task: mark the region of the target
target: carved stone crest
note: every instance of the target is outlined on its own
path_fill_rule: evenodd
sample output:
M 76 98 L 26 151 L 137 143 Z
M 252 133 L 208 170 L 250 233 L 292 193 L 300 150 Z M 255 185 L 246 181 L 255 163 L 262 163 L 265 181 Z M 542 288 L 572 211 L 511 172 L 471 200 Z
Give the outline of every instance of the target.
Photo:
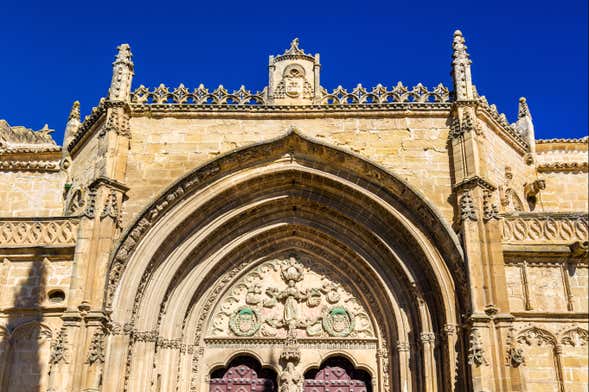
M 306 78 L 305 69 L 300 65 L 295 63 L 287 66 L 284 70 L 281 81 L 277 86 L 275 94 L 275 98 L 285 98 L 285 96 L 292 98 L 300 98 L 311 99 L 313 96 L 313 88 Z
M 248 306 L 244 306 L 237 309 L 231 318 L 229 322 L 230 329 L 238 336 L 252 336 L 259 329 L 260 325 L 258 312 L 254 309 Z
M 348 312 L 345 308 L 340 306 L 337 306 L 330 309 L 327 314 L 323 318 L 323 328 L 332 336 L 345 336 L 349 335 L 354 328 L 354 320 L 353 315 Z

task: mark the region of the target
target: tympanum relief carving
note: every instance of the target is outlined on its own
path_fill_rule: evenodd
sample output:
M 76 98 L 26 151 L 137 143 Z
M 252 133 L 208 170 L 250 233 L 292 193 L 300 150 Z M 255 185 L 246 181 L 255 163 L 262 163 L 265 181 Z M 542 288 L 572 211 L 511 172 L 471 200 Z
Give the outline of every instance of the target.
M 215 309 L 209 336 L 216 337 L 234 337 L 285 338 L 290 335 L 299 338 L 351 337 L 356 338 L 374 338 L 374 330 L 367 312 L 352 293 L 346 289 L 331 276 L 314 270 L 310 260 L 302 260 L 295 256 L 265 262 L 241 278 L 229 289 Z

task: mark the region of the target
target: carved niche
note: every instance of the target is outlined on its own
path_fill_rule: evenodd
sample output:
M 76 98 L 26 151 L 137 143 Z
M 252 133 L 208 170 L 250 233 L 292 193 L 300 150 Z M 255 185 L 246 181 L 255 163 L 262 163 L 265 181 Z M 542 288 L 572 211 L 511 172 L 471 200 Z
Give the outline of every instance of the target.
M 371 338 L 375 336 L 373 326 L 367 312 L 354 295 L 337 281 L 336 272 L 319 272 L 316 263 L 293 256 L 282 259 L 275 259 L 263 263 L 234 283 L 222 298 L 216 307 L 208 334 L 212 337 L 236 337 L 285 338 L 290 335 L 299 338 Z

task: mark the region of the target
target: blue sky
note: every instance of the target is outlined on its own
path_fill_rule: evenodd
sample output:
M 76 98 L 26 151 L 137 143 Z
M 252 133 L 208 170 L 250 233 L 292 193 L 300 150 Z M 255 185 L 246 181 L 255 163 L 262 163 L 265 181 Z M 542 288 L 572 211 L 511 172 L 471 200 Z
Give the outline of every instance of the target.
M 3 58 L 0 64 L 0 117 L 12 124 L 39 129 L 46 123 L 57 132 L 53 135 L 60 144 L 66 119 L 73 100 L 80 99 L 83 116 L 108 92 L 116 45 L 128 41 L 134 54 L 135 70 L 134 86 L 154 87 L 162 83 L 172 87 L 182 83 L 191 88 L 203 83 L 211 89 L 222 83 L 227 89 L 237 89 L 242 84 L 255 91 L 266 86 L 268 55 L 282 53 L 294 36 L 300 38 L 302 48 L 309 52 L 321 54 L 323 87 L 331 89 L 340 84 L 352 89 L 358 82 L 369 88 L 379 83 L 391 86 L 400 80 L 410 87 L 420 82 L 431 88 L 441 82 L 451 87 L 450 69 L 452 32 L 459 27 L 464 33 L 472 60 L 473 80 L 481 92 L 514 122 L 519 96 L 527 96 L 534 120 L 537 137 L 580 137 L 588 134 L 588 60 L 587 1 L 552 1 L 383 1 L 327 2 L 283 1 L 193 2 L 172 1 L 164 2 L 103 1 L 99 2 L 6 1 L 1 4 L 0 48 Z

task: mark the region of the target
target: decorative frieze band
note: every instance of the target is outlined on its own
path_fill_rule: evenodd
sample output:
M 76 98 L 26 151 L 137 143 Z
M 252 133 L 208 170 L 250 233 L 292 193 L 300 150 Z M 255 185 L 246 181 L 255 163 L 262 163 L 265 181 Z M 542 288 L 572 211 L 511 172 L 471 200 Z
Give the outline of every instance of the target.
M 162 84 L 158 88 L 149 89 L 142 85 L 131 93 L 131 104 L 173 104 L 196 105 L 270 105 L 267 88 L 253 93 L 242 86 L 237 90 L 230 92 L 221 85 L 212 91 L 202 85 L 197 88 L 189 90 L 182 84 L 172 90 Z M 321 105 L 346 105 L 361 104 L 365 105 L 401 102 L 414 102 L 418 103 L 435 102 L 441 103 L 450 101 L 450 94 L 448 88 L 441 84 L 430 90 L 420 83 L 409 89 L 400 82 L 392 88 L 388 88 L 379 84 L 368 91 L 360 84 L 350 91 L 340 86 L 331 91 L 322 88 L 320 101 Z
M 5 160 L 0 162 L 0 170 L 13 171 L 60 171 L 60 160 Z
M 528 214 L 521 216 L 504 216 L 502 227 L 503 242 L 517 243 L 520 242 L 529 243 L 550 241 L 557 242 L 587 241 L 589 231 L 588 226 L 588 214 L 572 214 L 566 215 L 556 214 L 552 215 L 542 214 Z
M 552 163 L 547 163 L 539 164 L 537 168 L 538 172 L 589 172 L 589 166 L 588 162 L 554 162 Z
M 78 218 L 60 219 L 19 220 L 12 218 L 0 218 L 0 246 L 16 246 L 71 245 L 75 245 L 77 236 Z
M 367 349 L 377 349 L 377 340 L 363 339 L 297 339 L 298 348 L 305 349 Z M 206 346 L 212 348 L 243 348 L 249 346 L 258 348 L 263 347 L 271 347 L 283 344 L 283 339 L 267 339 L 262 338 L 254 339 L 247 339 L 231 338 L 227 339 L 219 338 L 205 338 Z

